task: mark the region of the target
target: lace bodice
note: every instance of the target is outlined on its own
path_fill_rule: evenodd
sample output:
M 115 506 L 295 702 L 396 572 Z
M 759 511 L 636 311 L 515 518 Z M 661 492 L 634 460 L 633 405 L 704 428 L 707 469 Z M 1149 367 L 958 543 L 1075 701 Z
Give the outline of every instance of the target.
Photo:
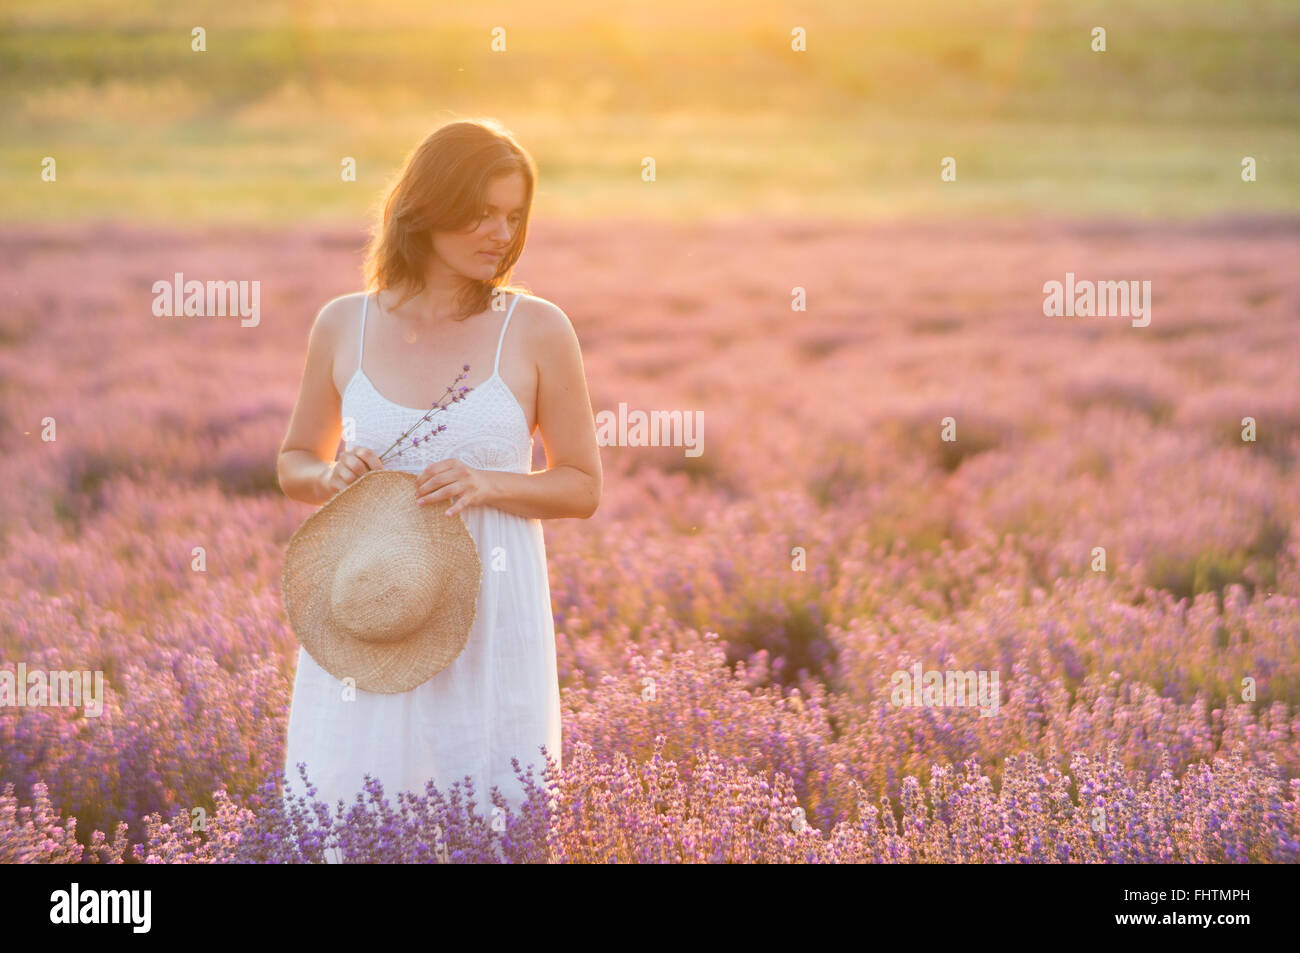
M 499 371 L 501 348 L 510 319 L 521 295 L 515 294 L 503 321 L 491 377 L 474 387 L 464 398 L 437 411 L 411 435 L 422 437 L 441 423 L 447 429 L 414 447 L 408 438 L 400 455 L 396 453 L 385 462 L 386 468 L 418 473 L 431 463 L 452 457 L 474 468 L 528 473 L 532 466 L 532 441 L 524 411 Z M 357 368 L 342 394 L 340 414 L 347 435 L 349 418 L 355 428 L 355 438 L 346 444 L 349 450 L 362 445 L 380 454 L 429 410 L 396 404 L 380 394 L 362 368 L 366 311 L 370 294 L 363 299 L 360 342 Z

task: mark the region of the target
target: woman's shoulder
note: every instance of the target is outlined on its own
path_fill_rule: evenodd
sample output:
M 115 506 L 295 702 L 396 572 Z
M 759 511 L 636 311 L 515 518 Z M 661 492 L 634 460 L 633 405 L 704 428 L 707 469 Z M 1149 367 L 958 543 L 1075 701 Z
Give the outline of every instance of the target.
M 516 307 L 516 318 L 522 318 L 529 348 L 533 353 L 546 360 L 554 359 L 565 353 L 579 348 L 577 333 L 569 316 L 556 303 L 524 291 Z
M 332 333 L 336 333 L 356 320 L 361 311 L 363 300 L 368 294 L 365 290 L 341 295 L 331 299 L 319 308 L 315 321 L 315 326 Z
M 366 291 L 357 291 L 337 296 L 327 301 L 320 309 L 321 314 L 335 315 L 346 314 L 358 314 L 363 300 L 371 293 Z
M 516 292 L 520 296 L 516 308 L 516 315 L 526 318 L 528 326 L 537 328 L 544 333 L 548 328 L 554 330 L 570 324 L 570 319 L 560 307 L 549 300 L 521 289 Z

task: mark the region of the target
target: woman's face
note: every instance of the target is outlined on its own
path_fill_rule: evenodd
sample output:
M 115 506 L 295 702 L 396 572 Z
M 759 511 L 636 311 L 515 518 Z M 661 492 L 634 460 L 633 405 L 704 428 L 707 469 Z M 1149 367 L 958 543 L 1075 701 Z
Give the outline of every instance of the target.
M 433 251 L 452 270 L 465 276 L 482 280 L 491 279 L 496 273 L 504 252 L 521 226 L 524 218 L 525 182 L 521 173 L 515 172 L 492 179 L 487 188 L 479 219 L 463 230 L 434 232 Z

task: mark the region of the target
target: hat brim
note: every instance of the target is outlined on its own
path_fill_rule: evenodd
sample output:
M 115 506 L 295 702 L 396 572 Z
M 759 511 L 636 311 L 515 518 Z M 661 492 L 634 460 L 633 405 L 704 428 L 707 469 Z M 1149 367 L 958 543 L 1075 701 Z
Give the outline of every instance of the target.
M 415 474 L 396 470 L 369 470 L 301 523 L 287 544 L 282 575 L 282 598 L 292 631 L 315 662 L 340 681 L 351 678 L 360 690 L 389 694 L 410 691 L 446 668 L 465 648 L 476 616 L 482 569 L 477 547 L 460 513 L 449 518 L 440 506 L 416 504 Z M 448 577 L 447 598 L 414 635 L 393 643 L 363 641 L 337 624 L 330 607 L 330 588 L 349 536 L 372 530 L 383 521 L 415 529 Z

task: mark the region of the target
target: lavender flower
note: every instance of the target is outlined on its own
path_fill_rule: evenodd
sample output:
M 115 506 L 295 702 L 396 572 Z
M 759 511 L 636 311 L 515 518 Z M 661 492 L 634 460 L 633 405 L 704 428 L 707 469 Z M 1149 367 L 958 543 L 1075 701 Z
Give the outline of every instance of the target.
M 446 429 L 446 424 L 440 424 L 425 435 L 412 437 L 409 444 L 403 445 L 407 438 L 422 424 L 431 422 L 432 415 L 439 411 L 444 411 L 449 404 L 463 400 L 472 389 L 466 386 L 456 388 L 455 384 L 464 378 L 470 369 L 470 365 L 466 364 L 451 386 L 446 387 L 443 395 L 422 417 L 395 440 L 380 456 L 381 462 L 386 463 L 391 459 L 395 459 L 410 447 L 417 446 L 422 442 L 426 442 Z

